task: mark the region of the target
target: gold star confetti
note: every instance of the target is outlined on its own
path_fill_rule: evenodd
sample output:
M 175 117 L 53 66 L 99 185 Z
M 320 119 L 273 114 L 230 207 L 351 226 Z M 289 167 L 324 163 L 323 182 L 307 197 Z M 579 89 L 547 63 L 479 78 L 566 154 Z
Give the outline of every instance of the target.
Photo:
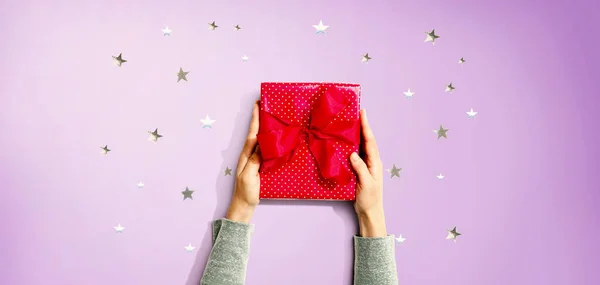
M 189 72 L 189 71 L 187 72 L 183 71 L 183 70 L 180 66 L 180 69 L 178 73 L 177 74 L 178 77 L 177 82 L 180 82 L 178 81 L 183 80 L 187 82 L 187 77 L 186 77 Z
M 123 59 L 122 54 L 121 52 L 118 56 L 112 56 L 114 62 L 117 66 L 121 67 L 123 63 L 127 62 L 127 60 Z
M 158 128 L 156 128 L 153 132 L 149 131 L 148 132 L 150 135 L 148 139 L 150 141 L 157 142 L 157 140 L 163 136 L 158 133 Z
M 181 192 L 184 197 L 183 200 L 184 200 L 188 198 L 193 200 L 192 194 L 196 191 L 190 190 L 187 186 L 185 190 Z
M 372 59 L 372 56 L 371 58 L 367 52 L 366 54 L 362 56 L 362 60 L 361 61 L 366 63 L 370 60 Z
M 397 168 L 394 163 L 392 169 L 387 169 L 388 173 L 389 171 L 391 175 L 390 174 L 390 179 L 391 179 L 395 176 L 399 177 L 400 179 L 400 170 L 401 172 L 402 168 Z
M 217 27 L 218 29 L 218 27 L 215 22 L 214 20 L 213 22 L 208 24 L 209 26 L 210 27 L 207 29 L 212 30 L 214 31 Z
M 461 233 L 457 232 L 456 226 L 451 230 L 449 230 L 447 229 L 448 234 L 446 238 L 447 239 L 452 239 L 456 244 L 456 241 L 457 237 L 461 235 Z
M 235 25 L 234 28 L 235 31 L 238 31 L 242 28 L 238 25 Z
M 447 134 L 446 133 L 450 130 L 448 129 L 444 129 L 442 125 L 440 125 L 440 127 L 438 130 L 434 130 L 434 132 L 438 134 L 438 137 L 436 138 L 440 139 L 442 137 L 447 138 Z
M 461 57 L 458 62 L 459 64 L 463 64 L 467 61 L 465 59 Z
M 456 89 L 451 82 L 450 84 L 446 85 L 445 92 L 453 93 L 451 92 L 455 89 Z
M 435 34 L 435 29 L 434 29 L 430 32 L 425 32 L 427 36 L 426 37 L 425 42 L 432 42 L 432 45 L 435 45 L 435 40 L 440 37 Z
M 102 151 L 102 154 L 106 155 L 106 154 L 112 150 L 108 149 L 107 145 L 103 146 L 105 147 L 101 147 Z

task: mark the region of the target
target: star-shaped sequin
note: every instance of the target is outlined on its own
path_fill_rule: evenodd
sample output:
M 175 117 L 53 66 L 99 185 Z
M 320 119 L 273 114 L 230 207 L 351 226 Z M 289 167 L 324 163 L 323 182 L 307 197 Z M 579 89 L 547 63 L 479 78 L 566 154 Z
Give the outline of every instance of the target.
M 214 30 L 213 31 L 217 28 L 218 28 L 218 27 L 215 22 L 214 20 L 213 22 L 208 24 L 209 25 L 208 29 L 210 30 Z
M 170 36 L 172 31 L 167 25 L 165 28 L 161 30 L 163 32 L 163 36 Z
M 234 25 L 234 30 L 236 31 L 238 31 L 242 28 L 238 25 Z
M 207 114 L 205 118 L 201 120 L 201 122 L 203 125 L 202 129 L 203 128 L 212 128 L 212 124 L 217 121 L 216 120 L 211 119 L 208 114 Z
M 244 56 L 241 57 L 241 58 L 243 62 L 247 62 L 249 59 L 249 58 L 245 53 Z
M 445 92 L 453 93 L 451 92 L 455 89 L 457 89 L 453 86 L 452 82 L 450 84 L 446 85 Z
M 144 183 L 141 181 L 140 180 L 137 184 L 138 189 L 139 188 L 143 188 L 144 187 Z
M 415 93 L 411 91 L 410 87 L 408 90 L 409 91 L 404 92 L 404 96 L 407 98 L 412 98 Z
M 232 174 L 232 169 L 231 169 L 228 167 L 226 167 L 225 172 L 225 176 L 229 176 L 227 175 L 231 176 Z
M 446 238 L 447 239 L 452 239 L 456 244 L 456 241 L 457 237 L 461 235 L 461 233 L 457 232 L 456 226 L 451 230 L 449 230 L 447 229 L 448 234 Z
M 435 34 L 435 29 L 434 29 L 430 32 L 425 32 L 426 34 L 426 38 L 424 42 L 432 42 L 433 46 L 435 44 L 435 40 L 440 37 L 439 36 Z
M 450 130 L 448 129 L 444 129 L 442 125 L 439 126 L 441 127 L 438 130 L 434 130 L 435 133 L 437 133 L 438 137 L 436 138 L 441 139 L 439 138 L 443 137 L 447 139 L 447 135 L 446 133 Z
M 113 61 L 117 66 L 121 67 L 123 63 L 127 62 L 127 60 L 123 59 L 122 54 L 121 52 L 118 56 L 112 56 L 113 60 Z
M 467 61 L 465 59 L 461 57 L 458 62 L 459 64 L 463 64 Z
M 185 248 L 187 252 L 193 252 L 195 248 L 190 242 L 188 245 L 183 248 Z
M 116 233 L 122 233 L 125 228 L 126 227 L 121 226 L 120 222 L 118 225 L 114 227 Z
M 467 112 L 466 112 L 469 118 L 474 118 L 478 112 L 475 112 L 472 107 L 469 112 L 468 110 Z
M 317 25 L 313 25 L 313 26 L 316 30 L 316 34 L 325 34 L 325 31 L 329 26 L 323 24 L 323 23 L 322 19 Z
M 193 200 L 192 194 L 196 191 L 190 190 L 187 186 L 185 190 L 181 192 L 184 197 L 183 196 L 183 200 L 184 200 L 188 198 Z
M 395 176 L 399 177 L 400 179 L 400 170 L 401 172 L 402 168 L 397 168 L 394 163 L 392 169 L 388 169 L 387 171 L 390 172 L 391 176 L 390 174 L 390 179 L 394 177 Z
M 101 147 L 102 151 L 102 155 L 103 154 L 107 155 L 106 154 L 111 151 L 106 144 L 104 147 Z
M 436 176 L 438 178 L 436 179 L 443 180 L 444 178 L 444 174 L 443 176 L 441 172 L 440 174 Z
M 397 243 L 399 244 L 404 243 L 404 241 L 407 239 L 405 238 L 400 234 L 399 233 L 398 237 L 395 238 Z
M 148 141 L 158 142 L 156 141 L 163 136 L 158 133 L 158 128 L 157 128 L 153 131 L 148 131 L 149 135 Z
M 373 58 L 371 57 L 370 57 L 368 53 L 367 53 L 363 55 L 361 61 L 367 63 Z
M 178 73 L 177 74 L 177 78 L 178 76 L 177 82 L 180 82 L 178 81 L 183 80 L 187 82 L 187 77 L 186 77 L 189 72 L 190 71 L 183 71 L 183 70 L 180 66 L 180 69 Z

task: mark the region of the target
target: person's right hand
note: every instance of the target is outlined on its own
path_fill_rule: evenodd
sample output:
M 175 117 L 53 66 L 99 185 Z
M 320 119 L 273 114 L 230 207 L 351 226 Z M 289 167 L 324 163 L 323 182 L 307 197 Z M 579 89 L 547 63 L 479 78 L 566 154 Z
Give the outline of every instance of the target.
M 382 237 L 387 235 L 383 207 L 383 181 L 382 164 L 373 133 L 368 123 L 366 112 L 363 108 L 360 113 L 363 145 L 364 161 L 357 153 L 353 153 L 350 157 L 351 165 L 357 174 L 358 180 L 356 198 L 354 207 L 357 214 L 360 227 L 360 235 L 364 237 Z

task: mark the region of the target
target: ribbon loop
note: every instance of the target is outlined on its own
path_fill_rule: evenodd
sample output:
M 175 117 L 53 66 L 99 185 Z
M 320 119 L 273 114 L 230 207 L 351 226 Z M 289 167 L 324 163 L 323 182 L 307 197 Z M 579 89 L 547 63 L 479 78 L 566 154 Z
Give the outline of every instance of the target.
M 300 145 L 303 141 L 307 142 L 308 147 L 316 162 L 322 177 L 344 186 L 351 181 L 353 173 L 342 165 L 342 159 L 335 149 L 335 141 L 351 145 L 359 144 L 360 135 L 359 124 L 357 120 L 350 122 L 346 121 L 334 120 L 336 116 L 352 103 L 337 87 L 330 87 L 324 90 L 322 85 L 320 90 L 325 92 L 315 100 L 311 113 L 309 127 L 294 124 L 263 110 L 260 111 L 260 130 L 257 136 L 258 142 L 261 148 L 263 163 L 260 171 L 267 172 L 276 170 L 292 159 Z

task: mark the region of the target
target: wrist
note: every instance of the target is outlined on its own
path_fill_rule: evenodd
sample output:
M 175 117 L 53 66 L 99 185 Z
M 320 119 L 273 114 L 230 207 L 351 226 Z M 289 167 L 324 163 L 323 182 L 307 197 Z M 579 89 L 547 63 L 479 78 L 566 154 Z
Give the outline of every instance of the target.
M 383 210 L 377 210 L 375 211 L 367 212 L 358 214 L 358 219 L 360 230 L 360 236 L 365 237 L 383 237 L 387 236 L 387 232 L 385 222 L 385 218 Z
M 250 221 L 254 212 L 255 206 L 250 205 L 246 203 L 233 199 L 230 205 L 227 213 L 226 218 L 233 221 L 245 223 L 250 223 Z

